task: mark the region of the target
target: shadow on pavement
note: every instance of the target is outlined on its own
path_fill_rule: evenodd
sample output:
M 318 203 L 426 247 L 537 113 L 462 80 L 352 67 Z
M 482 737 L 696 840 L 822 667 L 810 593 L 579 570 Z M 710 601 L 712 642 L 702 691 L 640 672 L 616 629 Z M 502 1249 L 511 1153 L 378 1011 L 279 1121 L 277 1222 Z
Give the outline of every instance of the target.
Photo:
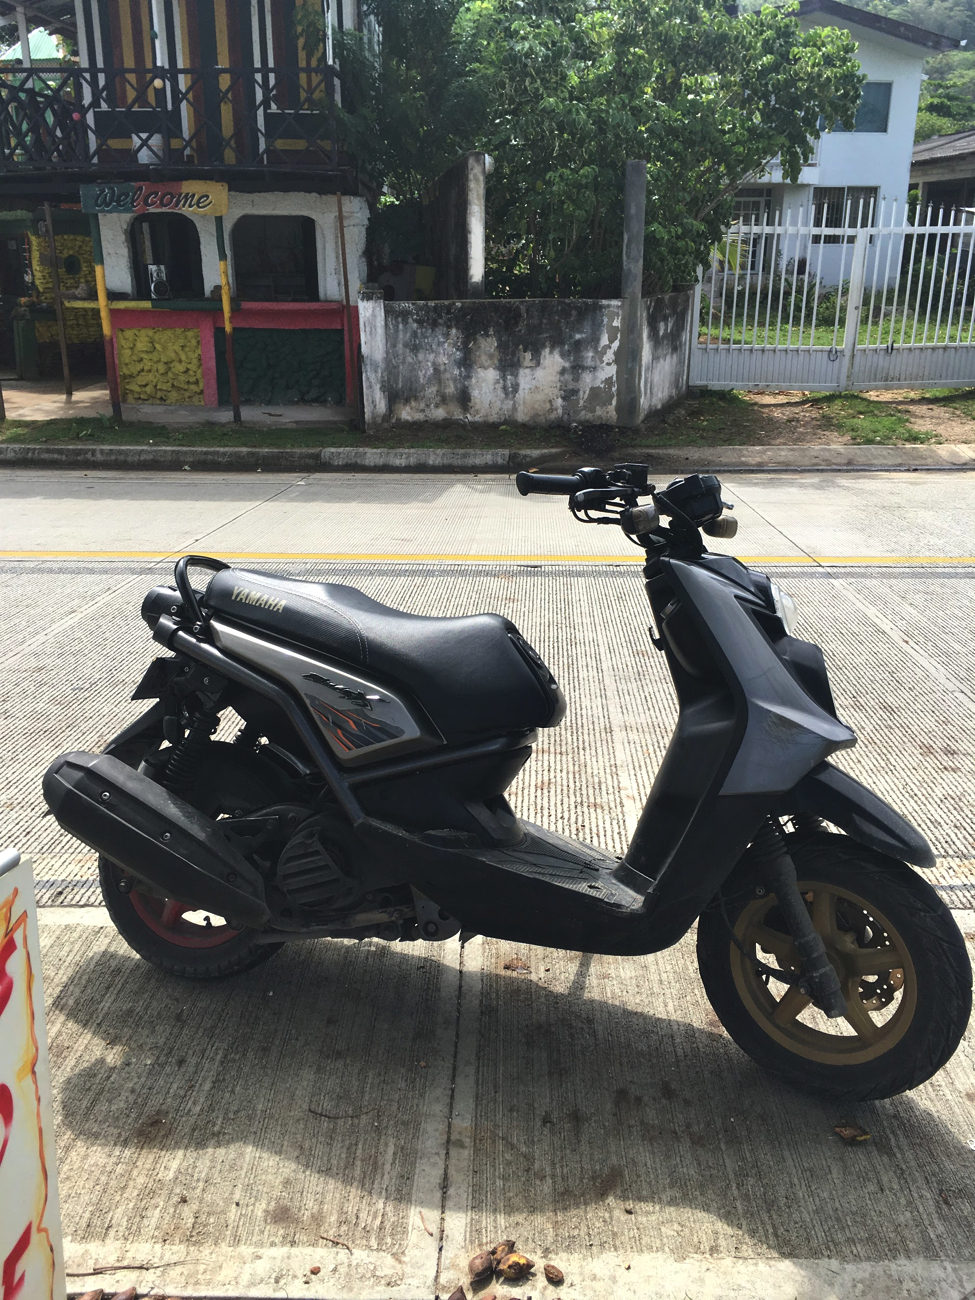
M 465 1097 L 450 1133 L 450 1179 L 471 1216 L 472 1247 L 506 1221 L 550 1231 L 554 1216 L 598 1249 L 731 1255 L 747 1235 L 744 1253 L 801 1259 L 970 1258 L 975 1200 L 971 1151 L 918 1099 L 922 1093 L 847 1110 L 793 1093 L 760 1073 L 703 1011 L 694 967 L 685 965 L 687 990 L 659 981 L 654 959 L 629 959 L 641 964 L 639 998 L 698 1016 L 697 1025 L 614 1002 L 613 967 L 558 994 L 535 977 L 465 969 L 457 1097 Z M 421 1123 L 454 1068 L 458 973 L 437 955 L 379 944 L 295 944 L 259 970 L 203 988 L 169 979 L 114 944 L 94 954 L 83 933 L 50 1010 L 52 1062 L 60 1096 L 63 1187 L 82 1186 L 94 1150 L 112 1149 L 124 1179 L 97 1173 L 96 1195 L 64 1198 L 66 1236 L 102 1240 L 134 1211 L 125 1183 L 156 1179 L 170 1243 L 192 1238 L 188 1207 L 172 1207 L 180 1189 L 195 1201 L 204 1182 L 213 1244 L 301 1245 L 325 1232 L 360 1249 L 373 1247 L 382 1225 L 356 1208 L 366 1196 L 388 1216 L 409 1212 Z M 921 1090 L 926 1102 L 963 1117 L 967 1103 L 942 1080 Z M 872 1142 L 845 1147 L 831 1127 L 851 1118 L 873 1134 Z M 285 1195 L 263 1188 L 262 1169 L 289 1167 Z M 130 1232 L 135 1239 L 159 1241 L 158 1208 Z M 620 1240 L 593 1240 L 612 1209 Z M 321 1186 L 339 1191 L 323 1227 Z

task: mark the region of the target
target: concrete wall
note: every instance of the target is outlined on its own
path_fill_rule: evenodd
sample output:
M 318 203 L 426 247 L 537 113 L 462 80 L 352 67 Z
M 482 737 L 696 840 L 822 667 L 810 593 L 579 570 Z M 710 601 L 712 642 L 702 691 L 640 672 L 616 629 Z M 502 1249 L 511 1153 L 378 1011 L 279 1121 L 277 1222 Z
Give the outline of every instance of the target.
M 573 300 L 384 302 L 380 293 L 362 292 L 359 309 L 366 422 L 372 429 L 386 423 L 445 422 L 525 423 L 542 426 L 615 425 L 617 420 L 617 361 L 621 308 L 620 300 Z M 674 294 L 647 302 L 646 339 L 640 383 L 644 414 L 667 404 L 685 391 L 690 334 L 691 294 Z
M 315 221 L 319 292 L 322 301 L 343 301 L 344 295 L 336 196 L 299 193 L 244 193 L 230 192 L 228 212 L 224 219 L 231 285 L 234 286 L 233 225 L 243 215 L 280 216 L 308 216 Z M 134 217 L 123 214 L 99 215 L 105 262 L 106 283 L 109 291 L 133 295 L 135 288 L 128 235 Z M 343 206 L 350 287 L 353 299 L 366 274 L 365 246 L 368 206 L 365 198 L 345 196 Z M 185 214 L 196 225 L 200 238 L 204 288 L 206 292 L 219 284 L 219 265 L 214 220 L 203 215 Z
M 429 246 L 426 251 L 429 262 L 437 267 L 436 295 L 444 299 L 483 298 L 485 286 L 486 177 L 493 164 L 484 152 L 471 152 L 460 159 L 435 182 L 425 204 Z
M 644 302 L 645 314 L 642 375 L 642 416 L 660 410 L 684 394 L 687 389 L 690 345 L 692 336 L 693 292 L 681 292 L 654 297 Z

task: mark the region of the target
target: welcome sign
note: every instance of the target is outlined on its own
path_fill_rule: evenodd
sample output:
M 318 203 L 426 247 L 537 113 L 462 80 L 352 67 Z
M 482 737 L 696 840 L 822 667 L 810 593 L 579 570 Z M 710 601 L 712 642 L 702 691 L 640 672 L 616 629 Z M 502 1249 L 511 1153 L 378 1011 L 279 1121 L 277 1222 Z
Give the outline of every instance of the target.
M 14 850 L 0 851 L 0 1208 L 0 1297 L 4 1300 L 57 1300 L 66 1295 L 53 1137 L 53 1118 L 32 875 L 29 867 Z
M 106 182 L 81 186 L 81 205 L 84 212 L 92 214 L 124 213 L 137 215 L 145 213 L 173 211 L 214 216 L 224 216 L 228 210 L 228 187 L 225 183 L 200 181 Z

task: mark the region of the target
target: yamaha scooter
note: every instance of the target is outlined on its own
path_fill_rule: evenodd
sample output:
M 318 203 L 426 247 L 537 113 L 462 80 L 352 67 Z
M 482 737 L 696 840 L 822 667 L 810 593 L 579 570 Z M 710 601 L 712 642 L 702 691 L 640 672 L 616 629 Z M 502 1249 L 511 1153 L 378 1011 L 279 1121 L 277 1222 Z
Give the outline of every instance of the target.
M 697 960 L 707 996 L 730 1035 L 761 1066 L 796 1085 L 847 1100 L 888 1097 L 929 1079 L 952 1055 L 969 1020 L 972 969 L 952 914 L 918 873 L 935 861 L 925 839 L 882 800 L 829 761 L 857 738 L 838 717 L 821 649 L 795 636 L 795 605 L 768 577 L 706 547 L 704 539 L 735 534 L 715 476 L 693 474 L 657 491 L 644 465 L 624 464 L 567 475 L 518 474 L 519 492 L 559 495 L 579 521 L 612 524 L 646 553 L 643 576 L 653 620 L 651 638 L 671 676 L 679 705 L 677 725 L 626 854 L 619 858 L 519 819 L 504 793 L 531 756 L 538 729 L 556 727 L 567 707 L 554 675 L 517 627 L 501 615 L 424 618 L 385 606 L 354 588 L 237 569 L 209 556 L 180 558 L 173 585 L 152 588 L 141 614 L 166 654 L 152 663 L 132 698 L 148 701 L 147 711 L 99 753 L 71 752 L 55 760 L 44 777 L 44 796 L 62 828 L 98 853 L 101 890 L 114 925 L 137 954 L 175 976 L 204 980 L 235 974 L 267 959 L 286 942 L 318 938 L 440 941 L 474 934 L 593 953 L 639 956 L 672 946 L 697 923 Z M 190 569 L 208 574 L 194 587 Z

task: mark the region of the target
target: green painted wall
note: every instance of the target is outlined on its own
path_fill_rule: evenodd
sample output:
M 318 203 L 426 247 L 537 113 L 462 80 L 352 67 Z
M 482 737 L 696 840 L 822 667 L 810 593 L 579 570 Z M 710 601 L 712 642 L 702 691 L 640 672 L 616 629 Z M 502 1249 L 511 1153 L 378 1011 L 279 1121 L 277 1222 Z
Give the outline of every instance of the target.
M 343 332 L 338 330 L 238 329 L 233 334 L 236 367 L 241 401 L 247 403 L 288 404 L 293 403 L 317 403 L 339 405 L 345 404 L 345 369 Z M 215 340 L 219 400 L 222 405 L 230 402 L 229 384 L 225 348 L 225 330 L 216 329 Z

